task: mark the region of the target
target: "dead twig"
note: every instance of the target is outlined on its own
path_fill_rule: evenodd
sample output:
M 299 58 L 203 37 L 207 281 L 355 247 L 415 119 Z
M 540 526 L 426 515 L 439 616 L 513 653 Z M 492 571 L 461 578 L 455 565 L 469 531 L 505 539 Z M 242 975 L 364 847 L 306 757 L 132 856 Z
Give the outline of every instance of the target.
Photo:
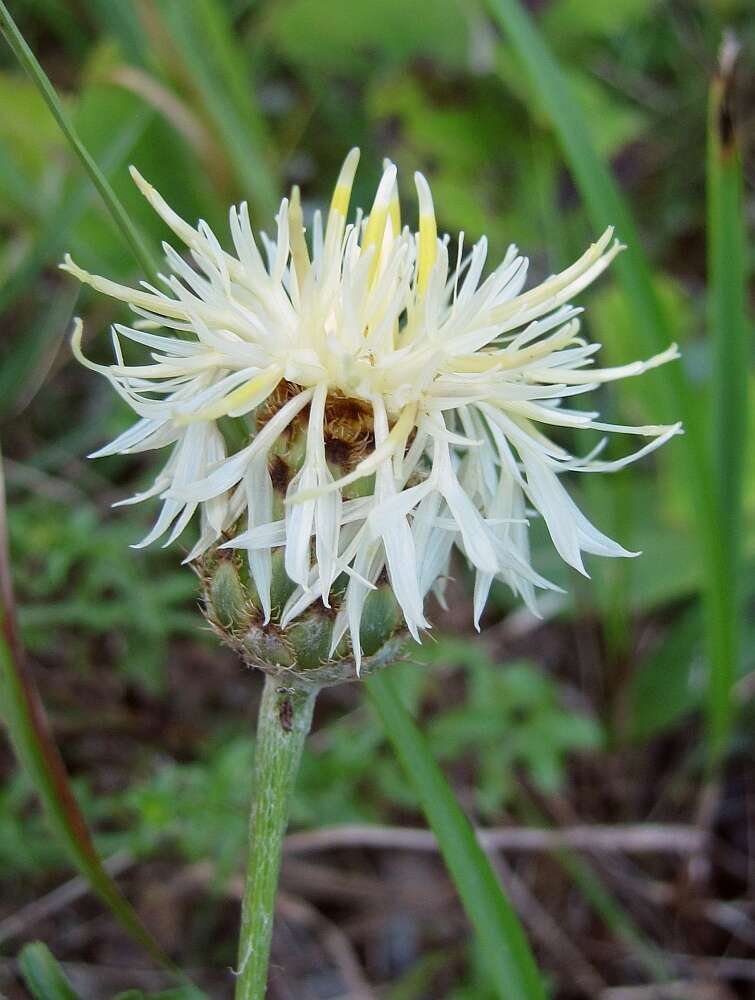
M 350 941 L 346 934 L 312 905 L 300 898 L 284 893 L 279 893 L 276 903 L 276 912 L 283 917 L 308 927 L 321 938 L 323 945 L 331 957 L 342 976 L 348 991 L 347 996 L 354 1000 L 375 1000 L 375 995 L 365 977 Z
M 712 982 L 693 982 L 686 980 L 681 980 L 660 985 L 656 984 L 648 985 L 611 988 L 603 991 L 600 995 L 600 1000 L 677 1000 L 680 996 L 687 1000 L 730 1000 L 734 996 L 723 984 Z
M 477 835 L 485 850 L 539 852 L 568 848 L 598 852 L 642 854 L 665 853 L 687 855 L 703 853 L 709 841 L 707 830 L 685 825 L 638 824 L 621 826 L 574 826 L 555 829 L 515 827 L 483 830 L 478 828 Z M 302 854 L 347 847 L 365 847 L 428 851 L 437 851 L 438 845 L 432 832 L 422 829 L 360 824 L 346 824 L 289 834 L 284 843 L 286 853 Z
M 76 876 L 43 896 L 33 901 L 0 922 L 0 943 L 19 936 L 41 921 L 53 915 L 71 904 L 75 901 L 91 892 L 92 887 L 90 882 L 80 876 Z M 122 873 L 132 865 L 135 859 L 128 853 L 122 852 L 113 855 L 102 863 L 109 875 L 114 877 Z
M 488 855 L 494 869 L 513 905 L 536 940 L 549 951 L 563 971 L 563 975 L 575 984 L 588 996 L 597 996 L 607 985 L 604 979 L 553 917 L 530 890 L 526 884 L 511 868 L 500 853 L 488 850 Z

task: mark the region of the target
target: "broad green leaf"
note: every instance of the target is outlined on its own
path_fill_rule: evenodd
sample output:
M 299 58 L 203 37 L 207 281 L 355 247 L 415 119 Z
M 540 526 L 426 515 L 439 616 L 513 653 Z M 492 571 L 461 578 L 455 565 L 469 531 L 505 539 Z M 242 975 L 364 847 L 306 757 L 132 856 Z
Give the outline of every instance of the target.
M 0 218 L 10 220 L 15 218 L 17 214 L 22 213 L 33 218 L 39 212 L 38 195 L 30 179 L 19 167 L 15 159 L 11 154 L 9 148 L 5 147 L 0 143 Z M 1 264 L 0 281 L 5 270 L 5 266 Z M 5 251 L 10 258 L 12 252 Z M 0 107 L 3 100 L 0 96 Z
M 115 195 L 110 184 L 80 139 L 61 101 L 39 62 L 20 32 L 4 2 L 0 0 L 0 28 L 16 58 L 37 87 L 61 131 L 90 178 L 120 231 L 146 275 L 156 277 L 157 269 L 150 249 Z
M 383 724 L 387 734 L 436 836 L 444 859 L 469 918 L 479 938 L 499 997 L 503 1000 L 544 1000 L 546 995 L 543 984 L 519 921 L 470 825 L 426 743 L 425 739 L 404 707 L 394 679 L 389 670 L 367 680 L 368 695 Z
M 113 3 L 109 0 L 87 0 L 86 4 L 99 27 L 116 39 L 123 54 L 132 63 L 142 64 L 145 60 L 146 47 L 144 33 L 138 14 L 138 3 Z
M 224 146 L 242 192 L 249 200 L 259 222 L 266 226 L 276 206 L 278 192 L 266 123 L 257 103 L 250 80 L 243 80 L 246 67 L 227 14 L 217 0 L 199 0 L 189 5 L 180 0 L 161 0 L 159 7 L 173 43 L 183 62 L 190 86 L 196 91 Z
M 628 735 L 633 741 L 643 742 L 670 728 L 702 704 L 704 697 L 704 677 L 702 673 L 703 662 L 699 651 L 701 627 L 699 609 L 695 605 L 669 628 L 660 645 L 644 658 L 635 669 L 629 687 L 629 704 Z
M 0 74 L 0 106 L 3 110 L 0 120 L 0 141 L 27 184 L 31 183 L 36 189 L 36 212 L 45 205 L 44 196 L 40 197 L 39 187 L 43 172 L 49 167 L 52 157 L 60 152 L 62 137 L 39 92 L 32 82 L 19 74 L 13 65 L 13 72 L 6 70 Z M 33 214 L 35 206 L 30 206 Z
M 585 36 L 598 38 L 630 30 L 647 15 L 655 0 L 612 0 L 608 3 L 595 3 L 595 0 L 553 0 L 544 10 L 544 29 L 548 36 L 557 39 L 560 45 L 572 43 L 584 43 Z
M 475 240 L 484 234 L 491 240 L 502 255 L 511 239 L 510 213 L 506 211 L 511 191 L 501 192 L 501 174 L 498 159 L 501 110 L 496 94 L 482 87 L 469 93 L 447 94 L 440 98 L 422 78 L 409 77 L 401 67 L 370 82 L 370 90 L 367 100 L 368 111 L 377 123 L 400 130 L 403 145 L 399 158 L 403 175 L 410 176 L 413 168 L 423 168 L 427 162 L 433 163 L 432 184 L 441 226 L 451 232 L 464 231 L 468 239 Z M 514 135 L 507 141 L 510 156 L 524 155 L 528 147 L 528 135 Z M 512 171 L 510 181 L 517 188 L 526 179 Z M 522 229 L 516 228 L 517 238 L 522 238 Z
M 43 267 L 58 263 L 64 251 L 68 249 L 71 230 L 80 219 L 91 199 L 93 191 L 90 179 L 85 177 L 78 180 L 71 189 L 63 188 L 57 204 L 51 205 L 47 221 L 21 258 L 9 280 L 0 289 L 0 312 L 6 312 L 38 276 Z M 126 118 L 110 135 L 108 144 L 100 160 L 105 177 L 122 165 L 142 135 L 152 115 L 145 108 Z M 16 386 L 17 374 L 4 372 L 0 377 L 0 386 L 13 378 L 12 385 Z M 0 406 L 3 411 L 9 407 L 10 401 L 3 391 Z M 29 349 L 27 344 L 23 352 L 28 355 Z
M 331 0 L 326 5 L 317 0 L 294 0 L 277 6 L 270 25 L 273 45 L 296 66 L 309 70 L 358 74 L 372 70 L 376 58 L 385 63 L 404 63 L 409 59 L 425 56 L 444 64 L 461 66 L 466 58 L 468 29 L 459 0 L 436 0 L 431 4 L 418 0 L 383 0 L 379 3 L 354 4 L 351 0 Z

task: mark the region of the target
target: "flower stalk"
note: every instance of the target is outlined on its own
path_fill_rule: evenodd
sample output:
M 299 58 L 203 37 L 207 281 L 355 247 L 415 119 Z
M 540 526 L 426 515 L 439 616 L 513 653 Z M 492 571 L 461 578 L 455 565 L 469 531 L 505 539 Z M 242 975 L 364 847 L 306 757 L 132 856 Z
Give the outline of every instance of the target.
M 235 1000 L 265 1000 L 276 893 L 282 853 L 282 844 L 288 822 L 291 799 L 305 740 L 310 728 L 315 701 L 320 689 L 317 685 L 287 684 L 272 674 L 265 674 L 263 693 L 259 710 L 255 759 L 255 792 L 250 821 L 249 849 L 239 945 Z

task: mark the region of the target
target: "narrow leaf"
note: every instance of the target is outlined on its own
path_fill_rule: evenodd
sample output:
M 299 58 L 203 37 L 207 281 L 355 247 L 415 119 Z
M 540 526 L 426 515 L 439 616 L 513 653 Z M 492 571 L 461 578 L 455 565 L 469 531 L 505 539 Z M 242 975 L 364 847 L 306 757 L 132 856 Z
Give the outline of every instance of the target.
M 19 261 L 11 277 L 0 289 L 0 313 L 6 313 L 36 278 L 41 270 L 53 260 L 56 264 L 66 247 L 70 232 L 85 211 L 91 199 L 92 190 L 88 179 L 84 178 L 71 189 L 64 188 L 61 198 L 51 211 L 48 219 Z M 103 172 L 108 175 L 120 168 L 140 139 L 153 116 L 148 109 L 140 109 L 134 116 L 127 119 L 114 130 L 101 158 Z M 7 402 L 0 391 L 0 399 L 4 400 L 3 410 L 7 407 Z
M 437 839 L 444 859 L 469 918 L 479 938 L 498 996 L 504 1000 L 544 1000 L 546 995 L 539 973 L 520 923 L 468 821 L 429 749 L 424 738 L 402 703 L 393 676 L 385 672 L 367 680 L 368 695 L 381 721 Z
M 725 748 L 732 716 L 732 690 L 741 653 L 741 616 L 743 483 L 744 461 L 747 451 L 749 341 L 746 311 L 746 285 L 744 214 L 742 196 L 742 169 L 733 108 L 734 72 L 738 46 L 732 36 L 723 42 L 719 67 L 711 83 L 709 101 L 707 175 L 707 237 L 709 293 L 709 327 L 714 364 L 712 388 L 713 468 L 719 516 L 716 523 L 716 534 L 721 553 L 727 600 L 721 602 L 720 642 L 725 643 L 725 653 L 712 663 L 708 697 L 709 737 L 717 757 Z
M 80 1000 L 79 996 L 74 990 L 60 966 L 44 943 L 34 942 L 24 946 L 19 956 L 19 967 L 25 983 L 34 1000 Z
M 61 338 L 61 331 L 68 329 L 78 297 L 78 287 L 61 287 L 39 316 L 32 321 L 20 336 L 0 368 L 0 420 L 18 415 L 21 410 L 25 409 L 46 377 L 54 361 Z
M 244 79 L 244 57 L 239 49 L 228 19 L 229 15 L 216 0 L 199 0 L 189 5 L 180 0 L 162 0 L 160 7 L 164 15 L 169 35 L 185 66 L 187 80 L 197 92 L 226 150 L 241 189 L 248 194 L 251 205 L 261 218 L 267 219 L 275 209 L 277 198 L 277 183 L 266 154 L 268 139 L 266 124 L 256 103 L 248 80 Z
M 617 939 L 623 941 L 629 954 L 655 983 L 667 982 L 672 977 L 673 969 L 661 950 L 645 936 L 628 911 L 610 889 L 588 855 L 581 855 L 569 847 L 553 849 L 550 856 L 573 882 L 582 896 Z M 553 826 L 526 790 L 522 789 L 524 793 L 521 799 L 526 821 L 532 825 L 545 829 Z
M 147 46 L 144 32 L 138 14 L 138 5 L 133 3 L 113 3 L 109 0 L 87 0 L 87 6 L 92 16 L 99 26 L 101 31 L 105 32 L 116 38 L 124 55 L 131 64 L 144 65 L 147 59 Z
M 578 888 L 581 894 L 610 929 L 616 939 L 622 941 L 630 954 L 655 983 L 669 982 L 674 970 L 661 950 L 640 931 L 630 914 L 617 900 L 587 860 L 569 850 L 561 850 L 553 853 L 553 857 Z
M 2 469 L 0 465 L 0 710 L 17 756 L 29 774 L 44 805 L 53 830 L 67 848 L 78 869 L 128 932 L 159 964 L 177 973 L 174 965 L 162 952 L 133 909 L 103 867 L 72 791 L 65 766 L 52 736 L 43 705 L 27 665 L 18 629 L 11 578 L 5 526 L 5 502 Z
M 658 352 L 667 346 L 671 338 L 652 280 L 652 270 L 645 253 L 630 209 L 610 171 L 598 154 L 585 119 L 555 59 L 530 16 L 518 0 L 487 0 L 491 13 L 512 44 L 532 87 L 545 107 L 596 232 L 611 223 L 628 249 L 615 260 L 616 272 L 635 321 L 632 328 L 643 352 Z M 684 441 L 692 513 L 696 519 L 704 574 L 703 595 L 706 641 L 711 668 L 711 689 L 730 673 L 734 646 L 729 591 L 729 566 L 718 541 L 719 530 L 718 507 L 713 470 L 706 445 L 704 412 L 691 388 L 679 363 L 649 376 L 661 421 L 682 418 L 685 430 Z M 709 758 L 714 761 L 725 744 L 730 722 L 722 718 L 709 742 Z M 711 694 L 711 703 L 719 698 Z

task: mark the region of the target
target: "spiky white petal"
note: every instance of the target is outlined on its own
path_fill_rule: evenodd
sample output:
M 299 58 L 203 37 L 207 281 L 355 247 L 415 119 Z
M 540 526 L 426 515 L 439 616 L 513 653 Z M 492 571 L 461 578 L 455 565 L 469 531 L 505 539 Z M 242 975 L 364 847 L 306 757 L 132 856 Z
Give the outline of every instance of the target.
M 593 366 L 599 345 L 585 342 L 573 298 L 601 274 L 621 249 L 610 228 L 572 266 L 523 292 L 529 262 L 511 246 L 499 266 L 483 279 L 488 250 L 484 237 L 465 254 L 463 233 L 452 264 L 446 239 L 438 237 L 431 191 L 423 175 L 414 175 L 420 209 L 418 233 L 401 227 L 396 167 L 387 160 L 372 208 L 349 224 L 349 202 L 359 155 L 352 149 L 336 184 L 325 228 L 317 212 L 307 246 L 298 189 L 280 205 L 274 237 L 254 238 L 246 205 L 229 210 L 233 253 L 225 251 L 204 221 L 193 227 L 180 218 L 134 168 L 131 175 L 152 206 L 187 249 L 189 260 L 165 244 L 169 275 L 161 277 L 163 288 L 130 288 L 88 273 L 67 257 L 62 268 L 97 290 L 129 305 L 140 318 L 134 327 L 113 327 L 114 365 L 96 365 L 82 356 L 80 323 L 74 332 L 73 349 L 83 363 L 104 375 L 141 419 L 94 456 L 173 448 L 152 488 L 124 503 L 160 496 L 164 502 L 156 523 L 140 546 L 164 537 L 175 540 L 199 508 L 201 537 L 187 558 L 195 558 L 213 544 L 245 549 L 266 620 L 271 617 L 272 550 L 283 546 L 285 570 L 296 586 L 281 615 L 283 627 L 319 599 L 327 605 L 334 579 L 344 573 L 349 583 L 334 628 L 333 649 L 348 629 L 357 663 L 361 655 L 359 631 L 365 600 L 381 577 L 387 576 L 412 635 L 428 627 L 423 600 L 432 589 L 441 596 L 452 546 L 459 546 L 475 570 L 474 617 L 477 626 L 493 580 L 502 579 L 535 611 L 535 588 L 553 588 L 530 564 L 529 519 L 533 511 L 543 517 L 557 551 L 568 564 L 585 574 L 582 552 L 618 557 L 633 555 L 594 527 L 571 499 L 560 478 L 565 472 L 611 472 L 651 452 L 681 430 L 679 425 L 634 427 L 600 422 L 597 414 L 562 405 L 563 401 L 610 381 L 640 374 L 679 356 L 675 344 L 651 359 L 608 369 Z M 327 461 L 327 402 L 334 397 L 357 400 L 372 413 L 372 448 L 344 469 Z M 611 461 L 573 455 L 546 434 L 550 428 L 585 428 L 650 438 L 638 451 Z M 283 518 L 276 514 L 269 459 L 295 420 L 306 424 L 303 461 L 288 486 Z M 218 421 L 227 416 L 251 419 L 249 443 L 228 455 Z M 131 340 L 151 352 L 148 364 L 124 365 L 119 338 Z M 355 483 L 365 495 L 349 497 Z

